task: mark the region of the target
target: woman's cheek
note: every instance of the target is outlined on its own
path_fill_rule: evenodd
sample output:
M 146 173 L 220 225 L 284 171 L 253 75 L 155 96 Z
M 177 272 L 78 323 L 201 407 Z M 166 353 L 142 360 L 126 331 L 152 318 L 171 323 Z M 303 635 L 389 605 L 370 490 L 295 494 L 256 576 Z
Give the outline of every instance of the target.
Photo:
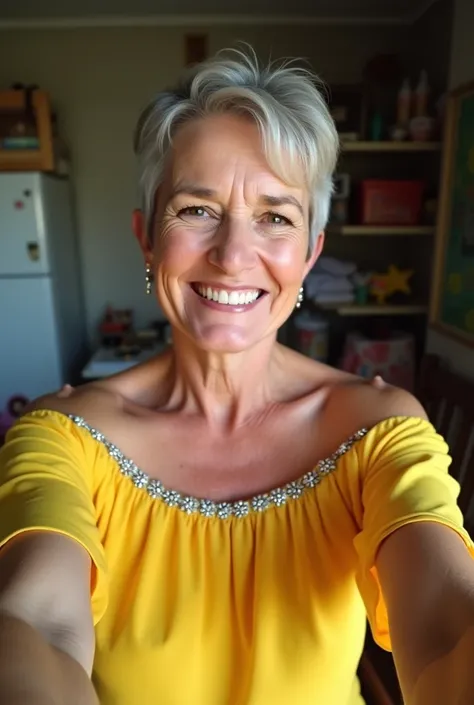
M 291 239 L 271 243 L 267 250 L 268 263 L 275 271 L 276 278 L 283 284 L 287 283 L 291 284 L 296 280 L 300 280 L 304 271 L 306 249 L 302 250 L 301 243 Z
M 155 254 L 162 265 L 166 265 L 173 269 L 177 268 L 182 270 L 184 263 L 191 262 L 202 255 L 205 251 L 206 245 L 205 238 L 197 233 L 190 229 L 189 230 L 177 227 L 170 227 L 163 230 L 157 238 Z

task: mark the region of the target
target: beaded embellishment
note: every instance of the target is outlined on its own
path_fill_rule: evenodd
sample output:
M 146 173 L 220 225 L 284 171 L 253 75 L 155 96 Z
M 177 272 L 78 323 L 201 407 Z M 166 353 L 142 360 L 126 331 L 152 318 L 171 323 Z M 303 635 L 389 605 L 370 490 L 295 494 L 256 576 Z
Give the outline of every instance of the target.
M 178 508 L 188 515 L 199 514 L 205 517 L 216 517 L 223 520 L 233 517 L 242 518 L 251 513 L 261 513 L 272 507 L 279 507 L 302 496 L 305 492 L 319 484 L 323 478 L 335 470 L 338 459 L 342 456 L 359 440 L 367 434 L 367 429 L 362 429 L 345 441 L 339 447 L 329 458 L 322 460 L 310 471 L 304 474 L 301 478 L 263 494 L 257 495 L 248 500 L 228 502 L 217 502 L 185 495 L 179 492 L 167 488 L 158 480 L 152 479 L 140 469 L 100 432 L 92 427 L 81 417 L 73 415 L 67 415 L 78 427 L 84 428 L 91 436 L 105 447 L 108 453 L 116 462 L 122 474 L 129 478 L 137 488 L 145 490 L 152 498 L 160 500 L 169 506 Z

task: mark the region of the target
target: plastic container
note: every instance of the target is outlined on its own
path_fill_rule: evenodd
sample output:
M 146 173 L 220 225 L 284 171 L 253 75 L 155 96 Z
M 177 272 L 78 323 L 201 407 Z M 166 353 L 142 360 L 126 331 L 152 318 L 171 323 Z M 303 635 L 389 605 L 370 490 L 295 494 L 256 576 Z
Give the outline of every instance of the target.
M 409 130 L 411 139 L 414 141 L 428 141 L 433 139 L 435 124 L 434 119 L 429 117 L 415 117 L 410 122 Z
M 361 184 L 361 223 L 368 225 L 416 225 L 420 222 L 424 187 L 423 181 L 373 180 L 363 180 Z
M 297 335 L 297 349 L 303 354 L 315 360 L 326 363 L 328 355 L 328 323 L 324 318 L 308 312 L 303 312 L 294 318 L 294 323 Z

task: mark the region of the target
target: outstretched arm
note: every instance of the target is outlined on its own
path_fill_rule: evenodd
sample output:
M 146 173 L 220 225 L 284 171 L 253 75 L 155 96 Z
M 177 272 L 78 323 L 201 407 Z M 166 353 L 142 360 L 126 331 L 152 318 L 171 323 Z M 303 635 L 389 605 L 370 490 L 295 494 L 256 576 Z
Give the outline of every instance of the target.
M 29 532 L 14 540 L 0 551 L 0 705 L 99 705 L 90 680 L 94 651 L 94 633 L 90 605 L 90 560 L 85 550 L 74 541 L 61 535 L 45 532 Z
M 403 527 L 390 536 L 381 547 L 377 560 L 377 566 L 383 591 L 387 604 L 393 651 L 406 705 L 471 705 L 474 699 L 474 563 L 462 539 L 452 530 L 436 523 L 420 522 Z

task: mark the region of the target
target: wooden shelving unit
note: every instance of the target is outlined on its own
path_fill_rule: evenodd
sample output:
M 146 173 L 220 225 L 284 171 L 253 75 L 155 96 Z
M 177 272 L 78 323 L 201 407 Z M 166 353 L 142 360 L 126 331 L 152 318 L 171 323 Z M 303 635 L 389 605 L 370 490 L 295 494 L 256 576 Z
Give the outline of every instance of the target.
M 346 236 L 418 236 L 422 235 L 427 236 L 433 236 L 436 230 L 435 226 L 383 226 L 361 225 L 341 225 L 331 224 L 327 227 L 328 232 Z
M 411 316 L 415 315 L 426 314 L 428 309 L 427 305 L 419 304 L 390 304 L 380 305 L 375 303 L 371 303 L 363 305 L 347 303 L 321 304 L 314 303 L 315 308 L 328 312 L 334 312 L 342 316 Z
M 34 113 L 35 112 L 40 149 L 0 149 L 0 171 L 52 171 L 54 167 L 54 156 L 50 101 L 48 95 L 44 91 L 37 90 L 32 93 Z M 0 111 L 22 111 L 25 106 L 25 92 L 17 90 L 0 91 Z
M 430 153 L 438 161 L 442 148 L 442 143 L 438 141 L 425 142 L 405 141 L 361 141 L 343 141 L 341 156 L 342 160 L 349 152 L 350 161 L 346 161 L 342 172 L 354 173 L 356 182 L 375 172 L 374 178 L 385 178 L 381 175 L 387 170 L 387 179 L 399 179 L 422 178 L 419 174 L 429 172 L 432 167 L 427 168 L 423 159 L 423 154 L 430 158 Z M 390 245 L 383 244 L 383 238 L 419 238 L 427 244 L 419 245 L 415 242 L 410 242 L 410 251 L 416 252 L 420 261 L 420 252 L 426 252 L 426 248 L 430 248 L 436 236 L 436 225 L 371 225 L 350 223 L 346 224 L 330 223 L 327 228 L 328 233 L 351 238 L 367 237 L 378 238 L 380 242 L 362 245 L 362 243 L 344 243 L 334 239 L 333 256 L 343 258 L 346 251 L 351 253 L 347 256 L 357 262 L 357 252 L 371 252 L 366 259 L 373 261 L 372 251 L 381 251 L 381 260 L 388 256 L 390 261 L 397 261 L 397 252 L 402 254 L 401 261 L 407 262 L 405 255 L 408 248 L 403 242 L 397 243 L 392 240 Z M 336 304 L 314 304 L 321 311 L 333 312 L 343 317 L 359 317 L 404 316 L 409 317 L 426 315 L 429 307 L 423 303 L 427 297 L 421 285 L 421 290 L 415 290 L 413 303 L 389 303 L 380 305 L 371 301 L 364 305 L 340 303 Z M 380 265 L 368 265 L 369 270 L 373 267 L 374 271 L 385 271 Z M 373 161 L 370 156 L 380 154 L 380 160 Z M 391 159 L 398 153 L 400 154 L 400 160 Z M 395 169 L 391 170 L 392 160 L 397 165 Z M 417 160 L 417 152 L 422 157 Z
M 414 338 L 416 355 L 424 349 L 430 282 L 430 259 L 437 232 L 434 209 L 436 204 L 427 202 L 436 198 L 436 186 L 443 143 L 437 141 L 425 142 L 365 141 L 342 141 L 340 160 L 337 171 L 339 175 L 348 174 L 350 182 L 350 192 L 346 210 L 347 223 L 332 222 L 327 225 L 325 255 L 341 261 L 354 262 L 359 272 L 372 272 L 382 275 L 387 272 L 390 265 L 397 266 L 400 271 L 412 271 L 413 275 L 409 281 L 410 292 L 387 291 L 386 304 L 378 304 L 375 296 L 368 295 L 367 303 L 363 304 L 343 302 L 322 303 L 309 298 L 310 288 L 308 284 L 308 298 L 303 304 L 303 309 L 328 321 L 328 363 L 337 366 L 342 358 L 349 335 L 357 332 L 368 341 L 388 338 L 391 331 L 399 331 Z M 419 180 L 425 183 L 426 208 L 420 216 L 423 224 L 409 225 L 370 225 L 361 223 L 360 198 L 356 188 L 366 179 L 402 181 Z M 298 328 L 296 324 L 291 336 L 298 342 Z M 314 283 L 314 295 L 317 299 L 318 284 Z M 341 212 L 335 209 L 334 218 Z
M 343 152 L 435 152 L 441 150 L 441 142 L 423 142 L 403 141 L 399 142 L 393 141 L 348 141 L 342 143 L 341 147 Z

